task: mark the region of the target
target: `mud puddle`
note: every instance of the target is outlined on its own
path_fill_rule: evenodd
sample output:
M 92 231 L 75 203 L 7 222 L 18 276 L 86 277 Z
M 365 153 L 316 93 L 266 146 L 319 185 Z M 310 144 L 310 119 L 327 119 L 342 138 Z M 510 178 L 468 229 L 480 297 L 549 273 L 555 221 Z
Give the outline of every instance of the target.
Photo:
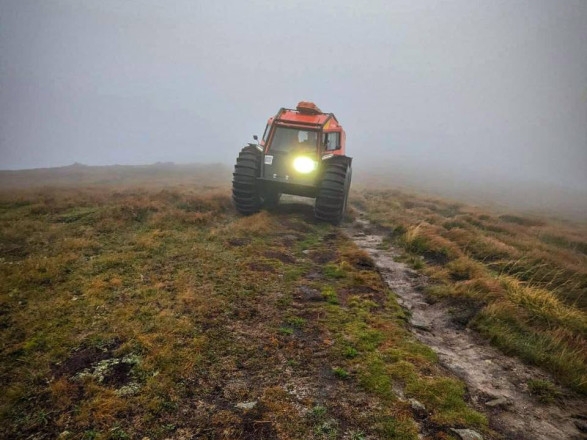
M 396 261 L 401 254 L 400 249 L 381 245 L 387 232 L 375 227 L 360 215 L 357 221 L 343 229 L 356 244 L 370 254 L 388 285 L 398 296 L 399 303 L 410 312 L 412 331 L 419 340 L 429 346 L 437 353 L 442 365 L 466 383 L 474 407 L 487 415 L 492 428 L 508 439 L 534 440 L 561 439 L 587 439 L 587 399 L 572 396 L 568 391 L 561 391 L 564 397 L 551 404 L 541 403 L 528 393 L 527 382 L 531 379 L 548 379 L 544 372 L 536 368 L 530 367 L 518 360 L 507 356 L 480 339 L 473 331 L 453 323 L 449 304 L 440 302 L 429 304 L 421 289 L 426 283 L 425 278 L 402 262 Z

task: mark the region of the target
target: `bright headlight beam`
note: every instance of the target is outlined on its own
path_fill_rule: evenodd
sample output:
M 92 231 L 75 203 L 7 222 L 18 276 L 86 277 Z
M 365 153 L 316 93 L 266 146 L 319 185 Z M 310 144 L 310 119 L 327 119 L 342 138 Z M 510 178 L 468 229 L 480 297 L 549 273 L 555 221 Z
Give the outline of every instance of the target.
M 294 169 L 299 172 L 305 174 L 309 173 L 315 170 L 316 166 L 316 162 L 310 158 L 302 156 L 294 159 L 293 164 Z

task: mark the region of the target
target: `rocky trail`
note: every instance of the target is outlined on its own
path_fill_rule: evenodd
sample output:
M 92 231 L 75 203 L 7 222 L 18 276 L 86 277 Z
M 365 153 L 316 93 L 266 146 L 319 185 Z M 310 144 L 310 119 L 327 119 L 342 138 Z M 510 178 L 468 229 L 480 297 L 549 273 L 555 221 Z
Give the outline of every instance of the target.
M 412 331 L 419 340 L 429 346 L 437 353 L 442 365 L 465 382 L 473 406 L 487 415 L 492 428 L 508 439 L 533 440 L 562 439 L 587 439 L 587 399 L 563 390 L 560 398 L 551 403 L 541 403 L 528 392 L 527 382 L 531 379 L 549 379 L 543 371 L 523 364 L 520 360 L 506 356 L 483 340 L 474 332 L 456 322 L 451 313 L 451 306 L 443 302 L 429 303 L 423 291 L 427 281 L 423 276 L 398 260 L 402 252 L 397 248 L 381 245 L 388 232 L 373 225 L 360 212 L 357 221 L 344 228 L 345 233 L 360 247 L 369 253 L 390 289 L 397 294 L 399 302 L 410 314 L 410 323 Z

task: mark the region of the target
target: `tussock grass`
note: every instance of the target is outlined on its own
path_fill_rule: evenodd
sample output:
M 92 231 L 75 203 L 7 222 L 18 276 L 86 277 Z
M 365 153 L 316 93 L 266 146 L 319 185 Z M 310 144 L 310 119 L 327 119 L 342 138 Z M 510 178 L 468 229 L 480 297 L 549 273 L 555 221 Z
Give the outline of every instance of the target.
M 526 361 L 546 368 L 561 382 L 587 394 L 587 257 L 583 249 L 587 243 L 587 229 L 582 225 L 509 213 L 497 214 L 484 212 L 474 207 L 397 191 L 364 191 L 358 195 L 359 204 L 366 209 L 371 220 L 390 229 L 389 240 L 403 247 L 406 252 L 405 260 L 428 275 L 433 283 L 427 291 L 433 297 L 460 301 L 470 312 L 455 317 L 456 322 L 476 328 L 506 352 L 517 355 Z

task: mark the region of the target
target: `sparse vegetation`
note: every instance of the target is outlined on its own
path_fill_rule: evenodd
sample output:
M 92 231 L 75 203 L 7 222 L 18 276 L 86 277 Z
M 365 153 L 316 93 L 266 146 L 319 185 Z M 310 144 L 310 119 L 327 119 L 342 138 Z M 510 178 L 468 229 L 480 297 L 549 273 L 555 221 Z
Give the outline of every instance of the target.
M 100 439 L 131 438 L 322 438 L 417 438 L 418 423 L 409 404 L 397 394 L 398 390 L 425 403 L 430 414 L 426 430 L 439 438 L 449 438 L 449 428 L 466 424 L 492 437 L 485 418 L 468 407 L 461 382 L 444 374 L 431 350 L 416 341 L 405 327 L 406 317 L 367 256 L 332 226 L 314 222 L 311 206 L 286 207 L 244 218 L 234 215 L 227 189 L 196 186 L 153 185 L 141 188 L 126 186 L 62 187 L 13 191 L 0 196 L 0 298 L 1 354 L 0 436 L 7 438 L 34 437 Z
M 538 400 L 544 403 L 551 403 L 556 399 L 560 397 L 560 393 L 552 383 L 548 381 L 540 379 L 533 379 L 528 382 L 528 386 L 530 393 L 537 397 Z
M 444 299 L 455 305 L 455 324 L 472 326 L 505 352 L 548 370 L 559 382 L 587 394 L 587 256 L 584 251 L 587 244 L 587 230 L 585 225 L 508 213 L 497 215 L 467 205 L 396 191 L 376 191 L 364 190 L 354 198 L 368 214 L 371 221 L 389 230 L 388 240 L 405 249 L 404 260 L 428 276 L 431 282 L 427 290 L 431 300 Z

